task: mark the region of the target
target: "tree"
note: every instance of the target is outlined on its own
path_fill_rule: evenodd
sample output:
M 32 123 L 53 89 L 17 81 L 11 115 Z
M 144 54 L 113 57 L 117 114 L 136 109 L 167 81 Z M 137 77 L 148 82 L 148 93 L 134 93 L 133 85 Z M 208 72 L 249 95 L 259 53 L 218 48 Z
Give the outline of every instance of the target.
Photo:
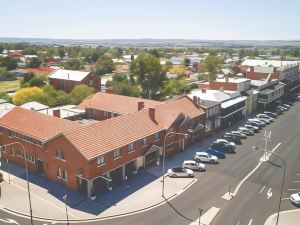
M 22 84 L 23 82 L 23 84 L 29 82 L 33 77 L 34 79 L 34 73 L 30 72 L 31 73 L 26 73 L 23 78 Z
M 46 84 L 47 77 L 45 76 L 38 76 L 40 77 L 35 77 L 30 80 L 29 83 L 31 87 L 35 87 L 33 86 L 40 87 L 45 86 Z
M 152 55 L 146 54 L 142 54 L 144 55 L 141 55 L 131 62 L 130 66 L 131 80 L 131 81 L 135 80 L 132 78 L 136 77 L 142 89 L 142 93 L 143 97 L 147 97 L 151 98 L 151 96 L 159 90 L 163 85 L 163 81 L 165 80 L 166 76 L 165 71 L 163 71 L 158 58 Z
M 50 96 L 43 92 L 43 90 L 37 87 L 31 87 L 27 88 L 23 88 L 19 90 L 14 94 L 12 98 L 12 102 L 16 105 L 21 105 L 28 102 L 34 101 L 38 102 L 42 104 L 49 105 L 50 100 Z
M 63 64 L 64 68 L 70 70 L 78 70 L 82 67 L 81 62 L 79 59 L 73 59 L 67 62 L 68 63 Z
M 204 66 L 205 70 L 209 73 L 209 80 L 214 80 L 215 78 L 216 72 L 216 68 L 219 63 L 219 61 L 218 57 L 213 55 L 209 55 L 205 60 L 204 62 Z
M 65 52 L 64 47 L 59 47 L 58 50 L 58 55 L 61 57 L 59 58 L 64 58 L 65 56 Z
M 28 66 L 31 67 L 36 68 L 40 67 L 40 66 L 42 62 L 38 57 L 35 57 L 31 59 L 30 62 Z
M 149 54 L 150 54 L 158 58 L 159 58 L 159 54 L 157 50 L 158 49 L 151 49 L 149 50 Z
M 190 65 L 191 61 L 189 58 L 185 58 L 184 61 L 184 65 L 187 67 Z
M 0 92 L 0 99 L 5 99 L 3 100 L 10 101 L 11 100 L 7 93 L 5 92 Z
M 17 68 L 19 60 L 16 59 L 11 57 L 4 57 L 0 59 L 0 66 L 2 67 L 6 67 L 7 70 L 10 71 L 8 70 L 13 70 Z
M 116 94 L 128 96 L 135 97 L 139 97 L 140 95 L 140 90 L 138 86 L 134 85 L 133 85 L 129 82 L 123 81 L 114 84 L 113 89 Z
M 95 72 L 99 75 L 101 76 L 105 74 L 110 73 L 113 71 L 114 71 L 115 67 L 113 62 L 111 58 L 112 57 L 106 56 L 108 55 L 104 55 L 98 59 L 96 63 Z
M 94 90 L 93 88 L 89 87 L 86 85 L 76 85 L 73 89 L 71 93 L 70 94 L 70 99 L 72 104 L 76 104 L 76 105 L 83 101 L 84 99 L 93 94 Z
M 189 87 L 186 79 L 182 77 L 179 76 L 177 79 L 172 79 L 167 81 L 163 88 L 161 90 L 162 95 L 166 97 L 167 96 L 171 96 L 181 94 L 185 92 Z

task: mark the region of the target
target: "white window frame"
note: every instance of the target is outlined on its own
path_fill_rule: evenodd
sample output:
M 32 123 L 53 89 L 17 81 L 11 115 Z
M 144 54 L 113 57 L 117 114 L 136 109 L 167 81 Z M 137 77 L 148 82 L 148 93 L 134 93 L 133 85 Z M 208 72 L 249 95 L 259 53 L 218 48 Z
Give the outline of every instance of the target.
M 132 152 L 135 151 L 135 142 L 133 142 L 129 144 L 128 147 L 128 152 Z
M 104 155 L 100 155 L 97 159 L 97 165 L 98 167 L 104 165 L 105 163 L 105 156 Z
M 121 149 L 119 148 L 115 150 L 114 151 L 114 159 L 116 159 L 120 157 L 121 157 Z

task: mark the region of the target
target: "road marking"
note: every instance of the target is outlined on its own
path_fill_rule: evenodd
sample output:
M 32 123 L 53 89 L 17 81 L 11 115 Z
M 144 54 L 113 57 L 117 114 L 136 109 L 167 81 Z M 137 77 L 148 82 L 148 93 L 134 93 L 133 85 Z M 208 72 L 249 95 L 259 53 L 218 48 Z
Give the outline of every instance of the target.
M 240 221 L 238 221 L 237 225 L 241 224 L 240 223 Z
M 12 219 L 10 219 L 6 218 L 8 219 L 0 219 L 0 221 L 11 224 L 15 224 L 20 225 L 18 222 Z
M 232 196 L 235 196 L 240 188 L 247 179 L 258 169 L 263 162 L 259 162 L 255 168 L 251 171 L 250 171 L 248 175 L 247 175 L 240 181 L 235 190 L 232 194 Z M 279 142 L 272 150 L 271 152 L 274 152 L 281 144 L 281 142 Z
M 300 190 L 299 188 L 297 189 L 288 189 L 286 190 L 291 191 Z
M 271 196 L 272 198 L 272 193 L 271 189 L 272 191 L 271 187 L 268 191 L 267 196 L 268 196 L 267 198 L 268 200 Z
M 265 186 L 263 186 L 263 187 L 260 191 L 260 195 L 262 193 L 265 188 Z
M 295 174 L 299 176 L 300 176 L 300 174 Z
M 248 224 L 249 225 L 253 224 L 252 223 L 252 218 Z
M 289 200 L 291 198 L 283 198 L 280 200 Z
M 300 183 L 300 181 L 293 181 L 291 182 Z

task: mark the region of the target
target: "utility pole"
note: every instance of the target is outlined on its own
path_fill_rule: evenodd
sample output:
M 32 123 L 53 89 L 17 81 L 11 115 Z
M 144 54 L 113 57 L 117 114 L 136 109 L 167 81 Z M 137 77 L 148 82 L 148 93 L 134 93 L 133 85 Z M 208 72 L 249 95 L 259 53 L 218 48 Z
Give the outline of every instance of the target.
M 267 149 L 268 141 L 271 141 L 271 131 L 268 133 L 266 130 L 264 133 L 264 139 L 262 140 L 265 140 L 264 156 L 264 160 L 267 160 Z

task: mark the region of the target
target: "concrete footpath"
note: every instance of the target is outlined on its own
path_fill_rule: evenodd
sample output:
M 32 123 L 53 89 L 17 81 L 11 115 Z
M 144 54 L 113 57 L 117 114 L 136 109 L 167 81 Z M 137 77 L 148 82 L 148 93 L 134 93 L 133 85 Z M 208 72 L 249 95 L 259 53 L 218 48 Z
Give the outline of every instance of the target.
M 296 209 L 294 210 L 284 211 L 280 212 L 279 221 L 278 220 L 278 225 L 299 225 L 300 223 L 300 209 Z M 266 220 L 265 225 L 276 225 L 277 215 L 277 213 L 272 215 Z

